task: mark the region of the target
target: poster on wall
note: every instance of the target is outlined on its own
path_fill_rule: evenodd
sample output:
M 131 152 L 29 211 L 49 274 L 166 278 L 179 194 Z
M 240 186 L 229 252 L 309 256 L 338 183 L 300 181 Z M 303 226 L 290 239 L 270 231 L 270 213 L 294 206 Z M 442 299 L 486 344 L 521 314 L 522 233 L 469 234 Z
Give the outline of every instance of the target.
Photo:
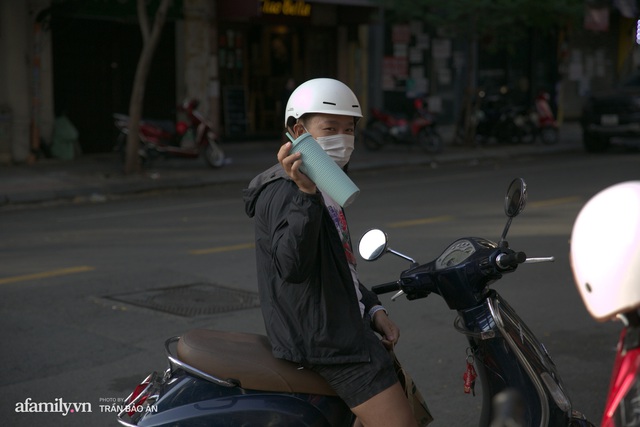
M 398 90 L 404 90 L 406 80 L 408 76 L 408 61 L 407 57 L 402 57 L 388 56 L 383 58 L 382 76 L 383 86 L 383 90 L 391 91 Z
M 393 44 L 401 44 L 408 45 L 411 40 L 411 29 L 409 25 L 394 25 L 392 28 L 392 40 Z

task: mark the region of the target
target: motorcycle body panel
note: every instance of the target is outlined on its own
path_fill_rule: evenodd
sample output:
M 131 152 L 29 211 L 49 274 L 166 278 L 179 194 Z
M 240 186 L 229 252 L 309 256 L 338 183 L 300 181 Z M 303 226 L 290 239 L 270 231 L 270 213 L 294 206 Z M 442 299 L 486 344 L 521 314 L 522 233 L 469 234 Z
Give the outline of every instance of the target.
M 567 396 L 556 368 L 545 348 L 516 313 L 497 292 L 492 291 L 481 306 L 459 312 L 466 330 L 471 350 L 483 388 L 483 408 L 480 425 L 489 425 L 493 417 L 491 397 L 507 389 L 515 389 L 520 395 L 524 403 L 526 426 L 553 426 L 568 425 L 571 418 L 571 404 Z M 554 393 L 561 395 L 558 401 L 554 400 L 549 390 L 549 383 L 553 383 Z
M 249 390 L 238 387 L 226 387 L 195 376 L 180 369 L 166 371 L 164 377 L 157 376 L 146 392 L 150 397 L 131 417 L 121 413 L 118 420 L 124 426 L 166 427 L 171 426 L 257 426 L 268 425 L 314 427 L 347 427 L 353 423 L 352 413 L 339 397 Z
M 625 327 L 620 335 L 605 409 L 601 423 L 602 427 L 640 427 L 640 329 L 636 327 Z

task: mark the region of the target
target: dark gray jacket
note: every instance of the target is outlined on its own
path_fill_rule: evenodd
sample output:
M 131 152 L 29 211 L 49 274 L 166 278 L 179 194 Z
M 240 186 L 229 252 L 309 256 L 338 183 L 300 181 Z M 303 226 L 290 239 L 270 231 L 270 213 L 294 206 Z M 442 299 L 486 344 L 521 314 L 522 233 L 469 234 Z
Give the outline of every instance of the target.
M 245 209 L 248 215 L 255 218 L 256 254 L 259 292 L 266 330 L 276 357 L 304 364 L 328 364 L 369 361 L 369 355 L 364 344 L 364 323 L 361 316 L 353 281 L 341 240 L 319 192 L 313 195 L 303 193 L 278 164 L 253 179 L 244 193 Z M 366 314 L 379 301 L 377 296 L 360 284 Z

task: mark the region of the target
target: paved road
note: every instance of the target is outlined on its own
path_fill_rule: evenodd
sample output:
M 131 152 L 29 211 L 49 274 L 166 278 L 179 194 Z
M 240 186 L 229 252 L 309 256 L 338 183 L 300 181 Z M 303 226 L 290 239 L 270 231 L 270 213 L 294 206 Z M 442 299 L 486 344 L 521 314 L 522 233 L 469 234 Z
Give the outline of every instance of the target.
M 13 426 L 113 425 L 113 415 L 103 411 L 99 405 L 127 394 L 149 371 L 164 369 L 163 339 L 194 327 L 263 332 L 260 310 L 251 308 L 199 315 L 180 315 L 142 306 L 152 300 L 180 300 L 169 291 L 190 285 L 187 307 L 199 304 L 203 283 L 255 294 L 252 221 L 243 215 L 239 184 L 229 184 L 119 198 L 103 203 L 61 204 L 4 209 L 0 223 L 0 315 L 6 342 L 0 357 L 4 369 L 0 389 L 0 417 Z M 382 227 L 389 233 L 392 247 L 422 261 L 433 259 L 455 238 L 473 234 L 496 240 L 503 229 L 502 197 L 511 178 L 522 175 L 529 183 L 529 206 L 511 227 L 509 242 L 531 256 L 556 255 L 556 263 L 524 266 L 494 286 L 513 305 L 553 355 L 576 407 L 598 422 L 604 402 L 618 331 L 617 324 L 597 324 L 588 317 L 572 284 L 568 261 L 568 239 L 573 219 L 584 202 L 601 188 L 625 179 L 638 179 L 639 154 L 619 151 L 596 157 L 580 153 L 488 159 L 440 166 L 420 165 L 397 169 L 365 169 L 353 174 L 363 193 L 348 210 L 354 240 L 370 227 Z M 474 426 L 481 398 L 462 394 L 462 376 L 465 366 L 465 340 L 451 328 L 455 316 L 436 295 L 416 302 L 383 300 L 403 332 L 397 352 L 427 398 L 439 426 Z M 68 415 L 15 413 L 16 404 L 30 398 L 36 402 L 53 402 L 59 398 L 66 402 L 91 403 L 92 413 Z M 387 256 L 376 263 L 359 262 L 360 277 L 369 285 L 395 279 L 407 262 Z M 231 298 L 217 295 L 229 305 Z

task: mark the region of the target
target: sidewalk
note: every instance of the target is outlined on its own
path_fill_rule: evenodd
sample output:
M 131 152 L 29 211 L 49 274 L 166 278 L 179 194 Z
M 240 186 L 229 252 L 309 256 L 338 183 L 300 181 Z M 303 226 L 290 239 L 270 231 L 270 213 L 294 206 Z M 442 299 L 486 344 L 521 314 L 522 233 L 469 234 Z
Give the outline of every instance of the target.
M 115 196 L 142 192 L 228 183 L 237 183 L 244 186 L 258 173 L 275 163 L 279 142 L 274 140 L 257 142 L 231 142 L 222 144 L 229 163 L 219 169 L 210 169 L 202 159 L 158 159 L 140 175 L 128 176 L 123 174 L 121 159 L 116 153 L 109 153 L 85 155 L 73 160 L 42 159 L 32 165 L 0 165 L 0 207 L 4 206 L 63 200 L 78 202 L 100 202 Z M 388 145 L 375 153 L 360 147 L 353 153 L 350 170 L 376 169 L 412 165 L 437 165 L 456 162 L 472 162 L 495 158 L 511 158 L 524 155 L 535 155 L 582 150 L 581 133 L 578 123 L 569 122 L 561 125 L 559 141 L 556 145 L 544 145 L 538 141 L 530 145 L 491 145 L 472 147 L 451 145 L 452 128 L 443 126 L 440 130 L 445 144 L 442 153 L 431 155 L 424 153 L 417 147 L 398 145 Z

